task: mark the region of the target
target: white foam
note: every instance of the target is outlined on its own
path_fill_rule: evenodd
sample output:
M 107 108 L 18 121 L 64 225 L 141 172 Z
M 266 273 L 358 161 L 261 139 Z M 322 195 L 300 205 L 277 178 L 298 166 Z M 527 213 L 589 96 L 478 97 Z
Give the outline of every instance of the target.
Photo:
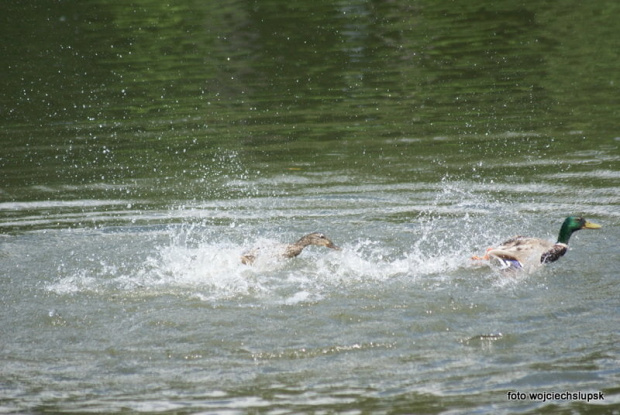
M 307 202 L 306 198 L 297 199 L 294 210 L 281 208 L 281 200 L 274 206 L 268 204 L 251 210 L 261 219 L 260 226 L 237 218 L 231 225 L 215 214 L 221 211 L 232 217 L 239 212 L 228 205 L 204 207 L 204 211 L 214 214 L 202 225 L 172 226 L 155 236 L 145 232 L 137 233 L 135 244 L 141 252 L 149 252 L 148 256 L 102 257 L 98 251 L 90 255 L 99 261 L 78 262 L 72 267 L 63 267 L 58 278 L 46 287 L 52 292 L 69 295 L 86 292 L 136 296 L 169 293 L 210 301 L 247 297 L 284 304 L 298 304 L 323 298 L 345 287 L 402 279 L 408 283 L 432 280 L 443 282 L 454 273 L 472 267 L 471 255 L 483 252 L 486 246 L 511 236 L 498 234 L 497 228 L 512 233 L 510 224 L 503 223 L 506 216 L 523 227 L 524 215 L 486 196 L 469 192 L 458 183 L 446 182 L 440 192 L 429 193 L 430 199 L 414 214 L 408 200 L 400 192 L 391 199 L 397 209 L 387 209 L 396 218 L 406 214 L 412 218 L 408 223 L 378 220 L 375 210 L 363 207 L 364 226 L 336 225 L 336 235 L 329 234 L 342 249 L 338 251 L 312 246 L 305 249 L 299 257 L 287 260 L 280 256 L 280 244 L 293 240 L 323 220 L 325 212 L 303 215 L 305 223 L 289 220 L 288 215 L 299 215 L 297 206 Z M 261 254 L 252 266 L 243 265 L 240 260 L 241 254 L 256 246 L 261 247 Z M 293 223 L 283 232 L 281 227 L 266 227 L 277 216 L 277 223 Z M 347 211 L 346 217 L 359 217 L 359 211 Z M 499 207 L 503 208 L 501 218 L 493 214 Z M 111 237 L 117 238 L 125 234 L 122 229 Z M 103 246 L 114 246 L 108 241 L 102 241 Z M 460 209 L 477 214 L 463 213 Z
M 290 305 L 319 300 L 334 291 L 348 286 L 385 281 L 396 278 L 416 278 L 431 274 L 447 272 L 458 267 L 459 258 L 453 255 L 449 257 L 421 255 L 413 253 L 395 253 L 375 242 L 368 239 L 342 245 L 342 250 L 336 251 L 318 247 L 308 247 L 298 258 L 286 259 L 278 256 L 276 240 L 263 238 L 254 241 L 262 244 L 261 254 L 252 266 L 241 264 L 240 257 L 245 250 L 246 244 L 214 241 L 188 243 L 181 238 L 173 238 L 173 242 L 157 247 L 151 255 L 133 269 L 125 264 L 111 264 L 109 257 L 98 264 L 89 264 L 90 269 L 76 269 L 48 285 L 48 290 L 61 295 L 71 295 L 81 293 L 112 293 L 116 295 L 157 295 L 163 293 L 171 293 L 188 296 L 206 301 L 217 301 L 239 297 L 248 297 Z

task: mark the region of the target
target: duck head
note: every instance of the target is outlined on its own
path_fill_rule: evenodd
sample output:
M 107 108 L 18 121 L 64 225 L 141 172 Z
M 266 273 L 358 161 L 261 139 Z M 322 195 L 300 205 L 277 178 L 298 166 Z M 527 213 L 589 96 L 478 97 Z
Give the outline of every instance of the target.
M 568 216 L 565 220 L 560 230 L 558 238 L 558 243 L 568 244 L 568 241 L 573 232 L 577 231 L 581 229 L 600 229 L 602 226 L 588 221 L 584 218 L 579 216 Z
M 331 240 L 322 233 L 316 232 L 307 235 L 301 238 L 297 243 L 298 244 L 304 246 L 314 245 L 321 246 L 336 250 L 340 250 L 340 248 L 335 245 Z

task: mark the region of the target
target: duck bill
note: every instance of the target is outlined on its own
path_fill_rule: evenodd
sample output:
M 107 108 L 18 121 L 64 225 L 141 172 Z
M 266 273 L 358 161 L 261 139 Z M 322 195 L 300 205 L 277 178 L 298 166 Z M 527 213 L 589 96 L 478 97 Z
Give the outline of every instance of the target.
M 600 229 L 602 226 L 598 224 L 587 221 L 586 221 L 583 227 L 583 228 L 588 229 Z

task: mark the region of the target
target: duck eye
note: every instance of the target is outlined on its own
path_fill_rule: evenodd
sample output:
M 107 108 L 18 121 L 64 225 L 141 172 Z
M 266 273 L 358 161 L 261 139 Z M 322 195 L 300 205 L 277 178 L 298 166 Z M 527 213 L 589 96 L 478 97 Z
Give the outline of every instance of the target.
M 325 237 L 325 235 L 323 234 L 319 234 L 319 238 L 324 239 Z

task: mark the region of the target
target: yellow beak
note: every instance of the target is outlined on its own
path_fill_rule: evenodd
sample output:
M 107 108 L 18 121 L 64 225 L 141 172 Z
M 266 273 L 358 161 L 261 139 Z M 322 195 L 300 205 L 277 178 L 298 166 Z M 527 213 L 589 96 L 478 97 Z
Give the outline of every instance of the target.
M 590 229 L 600 229 L 602 226 L 598 224 L 592 223 L 593 222 L 586 221 L 583 227 L 583 228 Z

